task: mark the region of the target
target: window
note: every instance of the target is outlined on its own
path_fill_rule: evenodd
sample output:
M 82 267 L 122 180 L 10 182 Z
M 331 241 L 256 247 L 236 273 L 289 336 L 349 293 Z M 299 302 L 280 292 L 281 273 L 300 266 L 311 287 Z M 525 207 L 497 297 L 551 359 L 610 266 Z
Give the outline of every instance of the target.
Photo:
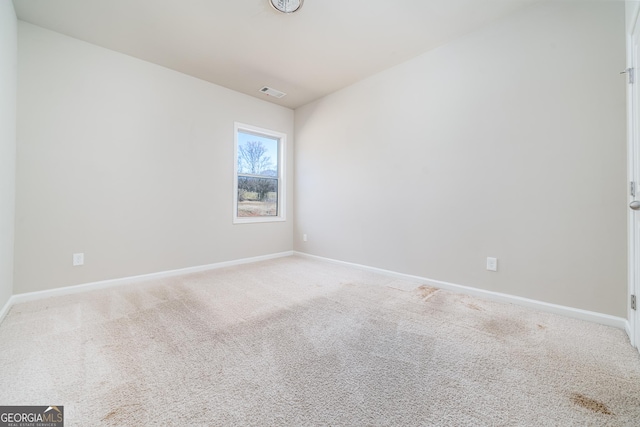
M 281 133 L 259 128 L 253 126 L 235 123 L 235 163 L 234 186 L 234 223 L 285 221 L 285 202 L 284 167 L 286 135 Z

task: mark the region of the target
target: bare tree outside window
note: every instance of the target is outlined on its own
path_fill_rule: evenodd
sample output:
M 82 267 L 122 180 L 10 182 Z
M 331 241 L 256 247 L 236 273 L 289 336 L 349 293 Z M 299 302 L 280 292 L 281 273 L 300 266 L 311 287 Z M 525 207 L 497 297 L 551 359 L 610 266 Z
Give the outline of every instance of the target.
M 238 131 L 237 160 L 238 164 L 237 189 L 237 217 L 263 217 L 278 216 L 278 189 L 279 181 L 278 158 L 278 150 L 279 140 L 265 136 L 246 133 Z
M 238 169 L 240 173 L 245 173 L 257 175 L 261 174 L 266 171 L 273 169 L 273 165 L 271 161 L 271 157 L 267 155 L 268 150 L 261 141 L 248 141 L 238 147 Z

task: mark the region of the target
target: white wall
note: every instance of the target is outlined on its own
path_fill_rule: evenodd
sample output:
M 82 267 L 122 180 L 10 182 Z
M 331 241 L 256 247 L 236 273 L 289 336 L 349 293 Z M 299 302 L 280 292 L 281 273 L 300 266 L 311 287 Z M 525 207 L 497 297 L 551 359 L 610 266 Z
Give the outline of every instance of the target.
M 625 68 L 625 5 L 621 2 L 555 2 L 533 6 L 470 35 L 296 110 L 296 186 L 294 247 L 297 251 L 618 316 L 626 318 L 626 222 L 625 79 L 618 73 Z M 487 255 L 499 258 L 498 273 L 484 270 Z M 307 233 L 308 243 L 300 238 Z
M 15 197 L 16 144 L 16 100 L 17 78 L 17 22 L 15 12 L 11 1 L 0 1 L 0 309 L 5 305 L 12 293 L 13 285 L 14 231 Z
M 626 24 L 627 34 L 631 34 L 637 13 L 638 9 L 640 6 L 640 1 L 625 1 L 625 6 L 626 14 L 625 12 L 626 20 Z
M 289 163 L 293 155 L 293 111 L 148 63 L 19 21 L 18 140 L 16 215 L 15 294 L 76 284 L 195 266 L 292 250 L 292 222 L 232 225 L 234 120 L 289 134 Z M 85 266 L 72 268 L 73 252 L 85 252 Z M 289 197 L 292 197 L 292 179 L 289 179 Z

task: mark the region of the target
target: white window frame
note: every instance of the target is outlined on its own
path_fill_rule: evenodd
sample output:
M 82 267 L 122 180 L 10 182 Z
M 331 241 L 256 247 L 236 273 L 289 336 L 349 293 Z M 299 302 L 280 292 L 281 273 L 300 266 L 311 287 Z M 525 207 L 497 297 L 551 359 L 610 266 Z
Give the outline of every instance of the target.
M 275 222 L 286 221 L 286 184 L 285 180 L 286 172 L 286 142 L 287 134 L 242 123 L 234 122 L 234 176 L 233 180 L 234 184 L 233 191 L 233 224 Z M 278 189 L 277 193 L 278 205 L 278 216 L 238 217 L 238 132 L 254 134 L 278 140 Z

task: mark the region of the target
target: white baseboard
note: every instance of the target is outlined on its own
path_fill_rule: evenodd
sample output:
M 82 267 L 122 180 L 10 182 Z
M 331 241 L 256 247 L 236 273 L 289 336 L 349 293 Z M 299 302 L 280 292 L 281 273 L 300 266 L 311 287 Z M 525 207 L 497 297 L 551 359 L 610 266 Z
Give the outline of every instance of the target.
M 150 280 L 170 277 L 239 265 L 279 258 L 293 255 L 293 251 L 278 253 L 205 265 L 185 268 L 141 275 L 101 281 L 34 292 L 17 294 L 13 295 L 5 305 L 0 312 L 0 321 L 1 323 L 13 304 L 37 300 L 52 297 L 72 294 L 113 287 Z
M 12 295 L 0 311 L 0 324 L 14 304 L 52 297 L 72 294 L 113 287 L 155 279 L 170 277 L 262 261 L 295 255 L 308 258 L 357 268 L 397 278 L 419 282 L 438 288 L 497 301 L 511 303 L 518 305 L 618 328 L 626 331 L 630 335 L 630 325 L 627 319 L 609 315 L 520 297 L 426 278 L 328 258 L 318 256 L 295 251 L 286 252 L 192 267 L 129 277 L 107 280 L 41 291 Z
M 600 313 L 554 304 L 512 295 L 475 288 L 427 278 L 400 273 L 368 266 L 322 257 L 301 252 L 295 251 L 295 255 L 308 258 L 357 268 L 401 279 L 420 282 L 437 288 L 479 297 L 495 301 L 510 303 L 543 311 L 614 327 L 624 330 L 629 334 L 629 324 L 627 320 L 623 318 Z
M 7 301 L 0 311 L 0 324 L 6 316 L 15 302 L 14 300 L 14 296 L 11 296 Z

